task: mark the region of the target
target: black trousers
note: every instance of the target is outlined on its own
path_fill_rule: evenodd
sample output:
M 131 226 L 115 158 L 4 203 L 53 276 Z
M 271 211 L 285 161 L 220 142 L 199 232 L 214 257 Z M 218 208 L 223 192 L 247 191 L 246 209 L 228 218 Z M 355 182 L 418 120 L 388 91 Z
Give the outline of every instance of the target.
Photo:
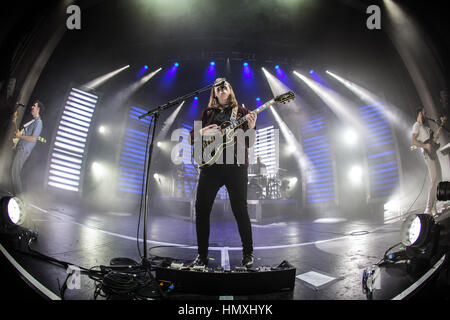
M 247 184 L 248 180 L 247 167 L 243 166 L 219 164 L 215 164 L 210 167 L 205 167 L 201 168 L 197 190 L 195 207 L 196 213 L 196 226 L 198 249 L 198 253 L 202 255 L 207 255 L 208 251 L 210 230 L 210 216 L 213 204 L 219 189 L 225 184 L 230 198 L 231 207 L 235 218 L 236 219 L 244 253 L 251 253 L 253 250 L 251 222 L 248 214 L 247 203 Z

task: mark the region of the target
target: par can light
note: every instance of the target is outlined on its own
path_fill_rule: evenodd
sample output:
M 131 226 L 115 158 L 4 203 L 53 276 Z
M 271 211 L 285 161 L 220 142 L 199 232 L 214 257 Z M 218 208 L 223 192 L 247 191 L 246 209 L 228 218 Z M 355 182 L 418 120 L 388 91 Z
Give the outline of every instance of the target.
M 1 199 L 1 222 L 3 226 L 21 225 L 25 220 L 25 216 L 24 205 L 20 198 L 12 196 L 6 196 Z
M 448 181 L 443 181 L 438 184 L 437 191 L 437 200 L 441 201 L 445 201 L 450 200 L 450 182 Z
M 407 218 L 403 224 L 401 231 L 401 240 L 403 244 L 408 247 L 421 248 L 425 247 L 431 240 L 432 232 L 436 225 L 434 220 L 432 216 L 427 214 L 419 214 L 415 215 L 411 215 Z

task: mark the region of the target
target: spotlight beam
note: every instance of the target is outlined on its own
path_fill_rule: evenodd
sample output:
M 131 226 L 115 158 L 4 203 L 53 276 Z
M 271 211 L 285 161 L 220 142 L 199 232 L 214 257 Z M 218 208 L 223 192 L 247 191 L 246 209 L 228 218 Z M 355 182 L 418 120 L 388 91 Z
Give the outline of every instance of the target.
M 126 101 L 139 89 L 160 71 L 163 69 L 161 67 L 138 80 L 116 94 L 116 95 L 113 100 L 113 105 L 120 107 Z
M 280 129 L 282 134 L 286 141 L 291 147 L 297 161 L 298 168 L 301 173 L 304 178 L 304 170 L 310 167 L 310 162 L 309 160 L 303 151 L 303 148 L 287 125 L 282 119 L 276 110 L 271 106 L 269 107 Z M 262 69 L 274 96 L 281 94 L 287 91 L 293 91 L 286 86 L 279 80 L 274 76 L 267 71 L 266 69 L 262 68 Z M 292 101 L 286 105 L 291 111 L 298 112 L 299 106 L 296 105 L 295 102 Z
M 129 65 L 123 67 L 111 72 L 96 78 L 85 84 L 83 86 L 88 88 L 91 89 L 95 89 L 122 71 L 131 66 Z
M 405 114 L 395 106 L 386 103 L 379 97 L 368 90 L 327 70 L 326 73 L 328 74 L 340 82 L 363 101 L 368 104 L 377 104 L 381 102 L 385 104 L 386 108 L 383 108 L 383 112 L 387 118 L 398 127 L 402 129 L 400 130 L 405 133 L 404 137 L 409 141 L 411 137 L 410 136 L 410 124 L 413 119 Z M 404 119 L 411 119 L 411 121 L 405 122 Z
M 354 111 L 357 108 L 352 108 L 348 107 L 353 104 L 346 99 L 335 92 L 327 88 L 322 86 L 316 82 L 295 71 L 293 73 L 310 87 L 321 99 L 336 115 L 339 118 L 344 122 L 348 124 L 360 132 L 364 132 L 364 128 L 358 118 L 354 116 Z
M 158 142 L 164 140 L 169 130 L 173 124 L 176 118 L 185 102 L 186 101 L 182 101 L 180 105 L 173 111 L 163 124 L 163 125 L 157 136 L 155 140 L 158 141 Z

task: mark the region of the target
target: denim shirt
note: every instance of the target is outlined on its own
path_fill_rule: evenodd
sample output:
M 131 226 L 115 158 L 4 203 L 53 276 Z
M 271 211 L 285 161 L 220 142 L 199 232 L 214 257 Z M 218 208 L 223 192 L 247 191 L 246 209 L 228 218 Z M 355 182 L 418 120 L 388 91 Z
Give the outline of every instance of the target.
M 40 135 L 43 127 L 41 118 L 40 117 L 35 120 L 35 121 L 25 128 L 24 129 L 23 135 L 26 136 L 33 136 L 37 139 Z M 18 149 L 22 149 L 23 150 L 28 154 L 30 154 L 35 145 L 37 140 L 34 142 L 29 142 L 22 139 L 21 138 L 18 144 Z

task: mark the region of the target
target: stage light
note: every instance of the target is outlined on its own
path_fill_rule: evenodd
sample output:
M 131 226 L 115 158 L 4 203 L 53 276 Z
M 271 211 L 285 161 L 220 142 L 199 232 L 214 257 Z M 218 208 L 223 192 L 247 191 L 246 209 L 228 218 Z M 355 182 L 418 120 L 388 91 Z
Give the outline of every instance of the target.
M 314 70 L 310 70 L 309 73 L 312 74 L 314 73 Z
M 198 100 L 198 97 L 196 96 L 195 95 L 194 100 Z
M 157 146 L 161 148 L 162 146 L 162 142 L 158 141 L 157 144 Z
M 363 172 L 361 167 L 357 165 L 351 167 L 348 173 L 348 177 L 353 184 L 358 185 L 362 182 L 362 180 Z
M 275 69 L 279 69 L 279 65 L 277 65 L 276 64 Z
M 143 67 L 146 69 L 148 69 L 148 66 L 146 65 Z
M 288 154 L 292 154 L 295 153 L 296 149 L 295 145 L 288 144 L 286 147 L 286 150 Z
M 175 62 L 174 65 L 176 67 L 180 66 L 179 65 L 179 63 Z
M 93 162 L 91 166 L 92 172 L 93 175 L 97 178 L 103 178 L 105 175 L 105 169 L 103 165 L 97 162 Z
M 439 183 L 437 189 L 437 200 L 441 201 L 445 201 L 450 200 L 450 182 L 448 181 L 443 181 Z
M 244 62 L 243 66 L 247 67 L 248 65 L 248 63 L 246 62 Z
M 107 130 L 106 127 L 102 126 L 100 126 L 98 130 L 100 132 L 98 133 L 105 134 Z
M 260 101 L 260 100 L 259 96 L 257 99 L 256 97 L 256 101 Z
M 215 62 L 210 62 L 210 66 L 214 66 L 215 64 Z
M 157 173 L 156 172 L 153 176 L 155 180 L 156 180 L 160 183 L 162 183 L 163 176 Z
M 347 129 L 343 134 L 343 140 L 349 145 L 354 145 L 358 140 L 358 136 L 355 130 L 351 129 Z
M 291 177 L 293 178 L 289 178 L 289 181 L 291 185 L 295 185 L 297 183 L 298 179 L 297 177 Z
M 26 214 L 25 216 L 24 205 L 21 199 L 17 197 L 11 196 L 6 196 L 1 199 L 1 209 L 2 213 L 1 215 L 2 225 L 7 227 L 8 226 L 21 225 L 25 220 Z
M 406 219 L 402 226 L 401 233 L 401 240 L 404 246 L 420 249 L 424 249 L 432 242 L 432 238 L 435 233 L 433 232 L 436 228 L 436 224 L 432 216 L 428 214 L 419 214 L 415 215 L 413 214 L 406 218 Z

